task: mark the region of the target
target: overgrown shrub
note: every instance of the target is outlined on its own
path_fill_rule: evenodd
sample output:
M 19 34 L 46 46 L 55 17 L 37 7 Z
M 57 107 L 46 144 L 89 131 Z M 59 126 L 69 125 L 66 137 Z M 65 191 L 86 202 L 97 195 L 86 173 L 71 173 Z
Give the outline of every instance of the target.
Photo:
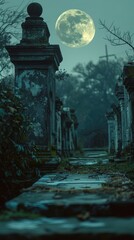
M 12 90 L 7 87 L 3 86 L 3 84 L 0 84 L 0 167 L 0 176 L 4 179 L 6 178 L 11 179 L 9 178 L 14 179 L 22 177 L 26 175 L 26 171 L 30 168 L 30 162 L 34 160 L 35 156 L 31 150 L 32 149 L 27 142 L 27 139 L 30 126 L 30 123 L 24 114 L 24 108 L 21 102 L 19 97 L 15 96 Z

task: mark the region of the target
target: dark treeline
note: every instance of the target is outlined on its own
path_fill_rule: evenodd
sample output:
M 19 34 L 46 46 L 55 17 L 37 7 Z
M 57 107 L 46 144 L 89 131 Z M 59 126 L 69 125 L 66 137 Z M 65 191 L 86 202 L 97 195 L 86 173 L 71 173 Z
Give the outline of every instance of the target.
M 80 143 L 86 147 L 101 147 L 107 145 L 107 124 L 105 116 L 107 109 L 109 109 L 112 102 L 116 101 L 114 93 L 115 84 L 121 73 L 123 61 L 121 60 L 114 61 L 100 61 L 95 64 L 91 61 L 84 65 L 80 63 L 76 65 L 73 70 L 74 74 L 68 76 L 66 73 L 62 81 L 60 78 L 57 82 L 57 94 L 62 100 L 66 106 L 70 106 L 75 109 L 79 122 L 79 135 Z

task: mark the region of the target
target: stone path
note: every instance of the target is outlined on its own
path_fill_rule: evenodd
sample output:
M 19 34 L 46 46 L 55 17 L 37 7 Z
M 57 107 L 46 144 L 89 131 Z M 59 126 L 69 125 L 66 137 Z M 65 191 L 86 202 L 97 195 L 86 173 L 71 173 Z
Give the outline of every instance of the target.
M 28 189 L 24 189 L 21 195 L 6 203 L 6 208 L 13 211 L 25 211 L 25 212 L 37 214 L 36 219 L 25 218 L 21 219 L 21 218 L 0 222 L 0 239 L 40 239 L 83 239 L 122 239 L 120 240 L 134 239 L 134 202 L 128 200 L 124 202 L 115 200 L 113 196 L 113 192 L 108 192 L 103 190 L 105 184 L 112 184 L 113 176 L 109 174 L 80 174 L 58 173 L 51 173 L 45 175 L 41 178 Z M 73 161 L 77 162 L 80 161 L 89 162 L 87 163 L 102 161 L 107 159 L 106 152 L 91 152 L 86 154 L 85 159 L 75 158 L 69 160 L 71 165 Z M 122 178 L 122 181 L 126 182 L 130 180 Z
M 105 164 L 109 162 L 108 155 L 107 157 L 107 152 L 105 151 L 96 151 L 98 152 L 94 151 L 86 151 L 84 155 L 85 155 L 84 157 L 76 158 L 73 157 L 69 159 L 71 160 L 69 161 L 71 165 L 75 166 L 80 165 L 82 166 L 83 164 L 83 166 L 88 165 L 86 166 L 91 165 L 93 165 L 99 163 Z

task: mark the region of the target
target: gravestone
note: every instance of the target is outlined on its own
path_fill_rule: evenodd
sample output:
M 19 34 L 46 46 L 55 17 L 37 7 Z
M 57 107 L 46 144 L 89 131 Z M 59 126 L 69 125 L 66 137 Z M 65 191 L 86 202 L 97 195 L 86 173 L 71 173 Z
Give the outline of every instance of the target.
M 41 16 L 43 10 L 41 5 L 37 3 L 32 3 L 27 7 L 28 16 L 25 21 L 22 25 L 22 38 L 19 44 L 5 47 L 9 54 L 12 62 L 15 66 L 15 93 L 20 95 L 24 105 L 26 108 L 25 113 L 28 117 L 31 123 L 31 129 L 28 141 L 33 143 L 36 145 L 42 146 L 48 149 L 56 145 L 56 141 L 55 100 L 55 71 L 58 70 L 59 65 L 62 60 L 62 55 L 60 49 L 58 45 L 50 45 L 49 40 L 50 34 L 47 25 Z

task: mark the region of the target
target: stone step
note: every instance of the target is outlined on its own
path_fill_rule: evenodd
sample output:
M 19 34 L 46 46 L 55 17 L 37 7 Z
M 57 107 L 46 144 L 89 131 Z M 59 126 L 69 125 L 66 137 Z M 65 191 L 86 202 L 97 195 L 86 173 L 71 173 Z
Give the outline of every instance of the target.
M 134 201 L 125 201 L 127 202 L 111 200 L 109 195 L 103 194 L 97 194 L 71 193 L 47 192 L 44 191 L 49 191 L 48 187 L 40 189 L 36 193 L 36 189 L 33 188 L 33 190 L 28 192 L 23 193 L 16 198 L 7 202 L 6 204 L 6 208 L 12 210 L 24 210 L 30 212 L 35 212 L 48 217 L 73 217 L 79 214 L 84 213 L 88 213 L 92 217 L 134 217 Z
M 49 171 L 56 169 L 59 164 L 59 161 L 57 161 L 58 157 L 57 156 L 53 156 L 50 150 L 46 150 L 45 147 L 41 146 L 41 148 L 39 145 L 39 150 L 38 148 L 35 154 L 40 165 L 41 163 L 43 168 L 43 166 L 46 167 L 42 170 L 44 171 L 48 170 L 47 171 L 51 170 Z
M 106 158 L 107 159 L 103 159 L 89 158 L 91 159 L 85 158 L 78 158 L 80 159 L 76 158 L 69 158 L 69 164 L 73 166 L 86 166 L 95 165 L 99 163 L 104 164 L 106 164 L 110 161 Z
M 50 172 L 49 173 L 55 170 L 56 170 L 59 165 L 60 161 L 60 159 L 55 159 L 51 157 L 49 158 L 43 157 L 39 157 L 38 160 L 39 165 L 40 169 L 41 172 L 45 174 L 46 172 Z
M 35 219 L 26 219 L 6 221 L 0 222 L 0 240 L 23 240 L 27 239 L 32 240 L 41 240 L 45 239 L 50 240 L 69 240 L 73 239 L 82 240 L 105 240 L 103 239 L 112 240 L 130 240 L 134 239 L 134 218 L 91 218 L 84 220 L 80 220 L 79 216 L 73 218 L 51 218 L 43 217 Z
M 23 190 L 22 194 L 6 203 L 6 208 L 11 211 L 23 211 L 29 214 L 37 214 L 38 216 L 35 220 L 29 219 L 19 219 L 10 221 L 0 222 L 0 239 L 7 240 L 13 239 L 17 240 L 26 239 L 36 240 L 49 239 L 53 240 L 58 239 L 58 240 L 63 239 L 100 240 L 108 239 L 109 240 L 113 239 L 117 240 L 129 240 L 134 239 L 134 201 L 127 197 L 127 185 L 131 182 L 123 175 L 118 173 L 100 174 L 96 173 L 88 174 L 57 173 L 50 169 L 51 173 L 44 174 L 40 179 L 29 188 Z M 47 173 L 47 168 L 54 166 L 58 163 L 58 159 L 54 158 L 44 164 L 43 171 Z M 114 191 L 121 190 L 121 187 L 125 187 L 125 198 L 125 202 L 123 197 L 118 199 Z M 119 184 L 116 188 L 111 188 L 107 193 L 106 187 L 114 186 L 115 181 Z
M 70 174 L 52 173 L 45 175 L 41 178 L 28 189 L 24 190 L 22 194 L 16 198 L 6 203 L 7 208 L 15 210 L 20 208 L 21 205 L 23 209 L 30 211 L 34 211 L 35 210 L 41 214 L 45 214 L 45 216 L 54 217 L 61 217 L 65 216 L 67 217 L 74 216 L 79 213 L 85 211 L 89 212 L 91 216 L 124 216 L 122 217 L 130 216 L 134 216 L 134 201 L 129 199 L 129 196 L 125 201 L 116 199 L 114 195 L 114 191 L 106 193 L 104 190 L 102 192 L 103 185 L 108 182 L 112 182 L 112 175 L 100 174 Z M 123 177 L 123 184 L 128 183 L 128 179 Z M 47 168 L 44 166 L 44 170 Z

